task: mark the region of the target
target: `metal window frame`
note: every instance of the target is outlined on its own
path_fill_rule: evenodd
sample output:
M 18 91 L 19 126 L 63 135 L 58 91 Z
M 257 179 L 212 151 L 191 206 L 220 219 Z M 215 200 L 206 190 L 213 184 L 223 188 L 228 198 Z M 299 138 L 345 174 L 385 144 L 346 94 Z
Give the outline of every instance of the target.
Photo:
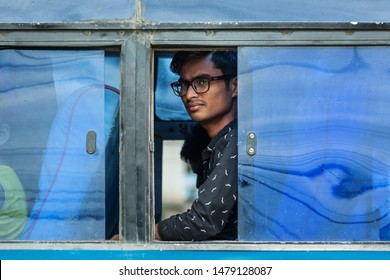
M 227 242 L 162 242 L 154 241 L 153 200 L 154 148 L 153 129 L 154 118 L 153 111 L 153 64 L 155 51 L 189 48 L 237 48 L 243 46 L 362 46 L 390 46 L 390 23 L 290 23 L 286 22 L 270 23 L 266 22 L 244 23 L 239 22 L 211 23 L 150 23 L 136 18 L 129 21 L 85 22 L 77 22 L 58 24 L 0 24 L 0 48 L 104 48 L 115 47 L 121 49 L 121 90 L 120 113 L 120 175 L 120 231 L 123 241 L 98 241 L 94 242 L 72 241 L 50 242 L 0 241 L 0 249 L 54 249 L 151 250 L 231 250 L 235 251 L 276 250 L 286 251 L 303 250 L 369 250 L 390 251 L 390 243 L 384 242 L 374 243 L 370 242 L 348 243 L 311 243 Z

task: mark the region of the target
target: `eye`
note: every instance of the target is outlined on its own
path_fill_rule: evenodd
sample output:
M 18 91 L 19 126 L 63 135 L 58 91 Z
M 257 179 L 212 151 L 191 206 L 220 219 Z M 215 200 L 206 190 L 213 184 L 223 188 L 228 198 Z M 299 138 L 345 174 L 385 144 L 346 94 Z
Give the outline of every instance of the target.
M 203 78 L 201 79 L 197 79 L 197 85 L 199 86 L 203 86 L 207 85 L 208 81 L 208 80 Z
M 196 89 L 196 90 L 201 91 L 206 90 L 208 87 L 208 80 L 204 78 L 199 78 L 195 80 L 194 80 L 193 84 Z
M 183 88 L 187 88 L 188 86 L 188 84 L 184 81 L 179 81 L 177 84 L 177 86 Z

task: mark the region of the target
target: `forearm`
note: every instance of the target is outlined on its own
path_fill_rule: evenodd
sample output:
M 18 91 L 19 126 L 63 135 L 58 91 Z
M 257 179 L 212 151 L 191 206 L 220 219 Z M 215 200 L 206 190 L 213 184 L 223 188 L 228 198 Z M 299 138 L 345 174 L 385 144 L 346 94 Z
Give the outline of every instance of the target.
M 155 224 L 155 239 L 158 240 L 162 240 L 159 234 L 158 228 L 158 224 Z
M 235 187 L 224 187 L 222 192 L 214 191 L 212 196 L 209 189 L 201 194 L 199 198 L 193 204 L 190 210 L 184 213 L 173 216 L 160 222 L 158 226 L 159 230 L 159 237 L 163 240 L 197 241 L 204 240 L 213 239 L 222 232 L 227 223 L 229 222 L 230 216 L 236 205 L 235 194 Z M 209 192 L 208 195 L 204 193 Z

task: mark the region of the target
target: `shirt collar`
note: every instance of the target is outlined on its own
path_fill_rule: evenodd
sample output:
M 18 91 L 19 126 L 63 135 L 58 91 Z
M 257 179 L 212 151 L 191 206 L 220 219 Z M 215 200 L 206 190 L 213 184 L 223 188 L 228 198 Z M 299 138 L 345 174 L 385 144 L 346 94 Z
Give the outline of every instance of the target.
M 211 152 L 213 148 L 219 139 L 225 135 L 226 134 L 233 129 L 237 127 L 237 119 L 235 119 L 228 124 L 221 130 L 220 130 L 214 138 L 212 138 L 208 145 L 206 149 Z

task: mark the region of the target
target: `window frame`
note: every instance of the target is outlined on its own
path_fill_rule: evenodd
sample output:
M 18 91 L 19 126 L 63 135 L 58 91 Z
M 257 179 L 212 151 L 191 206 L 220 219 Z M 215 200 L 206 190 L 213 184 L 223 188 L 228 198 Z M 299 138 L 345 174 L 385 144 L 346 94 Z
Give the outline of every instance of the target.
M 329 243 L 292 243 L 244 242 L 237 241 L 227 242 L 164 242 L 154 241 L 154 211 L 153 207 L 154 189 L 154 95 L 154 52 L 164 50 L 226 48 L 238 48 L 243 46 L 390 46 L 390 23 L 289 23 L 285 22 L 271 23 L 238 23 L 234 22 L 218 23 L 146 23 L 137 16 L 129 21 L 116 21 L 70 22 L 58 24 L 45 23 L 25 24 L 0 24 L 0 48 L 116 48 L 120 48 L 121 70 L 119 173 L 120 210 L 120 227 L 121 241 L 63 241 L 59 242 L 43 241 L 0 241 L 0 248 L 7 249 L 45 248 L 74 249 L 80 248 L 85 249 L 144 250 L 173 249 L 178 248 L 186 250 L 284 250 L 381 250 L 390 251 L 389 242 Z

